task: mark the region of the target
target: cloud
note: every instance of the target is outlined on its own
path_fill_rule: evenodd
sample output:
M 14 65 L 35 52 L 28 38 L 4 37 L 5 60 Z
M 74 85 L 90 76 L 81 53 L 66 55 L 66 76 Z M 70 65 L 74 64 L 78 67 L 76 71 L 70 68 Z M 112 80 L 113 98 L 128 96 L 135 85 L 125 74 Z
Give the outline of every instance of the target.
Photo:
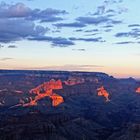
M 114 16 L 118 14 L 121 14 L 128 11 L 128 9 L 127 8 L 118 6 L 118 4 L 119 4 L 123 1 L 121 0 L 106 0 L 102 2 L 102 4 L 97 7 L 96 11 L 92 14 L 89 15 L 93 15 L 96 16 L 107 15 L 109 17 L 110 16 Z M 113 9 L 110 9 L 110 7 L 113 7 Z
M 101 33 L 93 33 L 91 34 L 86 34 L 83 36 L 95 36 Z
M 48 8 L 45 10 L 36 9 L 32 11 L 31 16 L 28 17 L 28 19 L 35 20 L 40 20 L 42 22 L 55 22 L 63 20 L 63 18 L 61 17 L 57 17 L 60 15 L 64 15 L 69 13 L 64 10 L 60 10 L 49 8 Z
M 131 24 L 129 25 L 127 26 L 129 27 L 140 27 L 140 24 Z
M 97 18 L 93 17 L 78 17 L 76 20 L 84 24 L 95 24 L 96 25 L 104 23 L 109 21 L 110 20 L 106 17 L 95 17 Z
M 116 37 L 129 37 L 136 38 L 140 37 L 140 29 L 136 28 L 134 29 L 130 30 L 132 31 L 126 32 L 120 32 L 115 34 Z
M 45 9 L 47 10 L 35 10 L 38 12 L 34 12 L 36 16 L 37 14 L 40 18 L 40 15 L 42 17 L 46 17 L 46 15 L 51 16 L 61 15 L 62 13 L 62 15 L 67 14 L 69 13 L 64 10 L 61 10 L 49 8 Z
M 71 49 L 74 51 L 87 51 L 84 49 Z
M 119 15 L 120 14 L 128 12 L 128 9 L 124 7 L 120 7 L 118 10 Z
M 51 42 L 52 44 L 52 46 L 66 47 L 69 46 L 74 45 L 74 42 L 69 39 L 64 38 L 60 37 L 56 37 L 42 36 L 37 36 L 39 37 L 27 38 L 30 40 L 44 41 Z
M 103 26 L 103 28 L 112 28 L 114 26 L 112 25 L 107 25 Z
M 89 16 L 91 17 L 77 17 L 79 18 L 75 19 L 83 24 L 87 24 L 85 25 L 90 24 L 96 25 L 105 24 L 119 24 L 123 22 L 119 20 L 114 20 L 110 18 L 107 16 L 101 16 L 93 17 Z
M 75 41 L 79 41 L 92 42 L 106 42 L 101 38 L 103 37 L 91 38 L 78 38 L 72 37 L 68 39 L 71 39 L 69 40 Z
M 107 29 L 103 31 L 107 32 L 111 32 L 113 30 L 111 29 Z
M 119 32 L 121 33 L 116 33 L 115 36 L 118 37 L 127 37 L 131 36 L 131 32 Z
M 17 46 L 15 45 L 9 45 L 8 48 L 17 48 Z
M 104 3 L 109 4 L 113 4 L 122 3 L 124 1 L 122 0 L 104 0 Z
M 118 44 L 121 45 L 130 44 L 134 44 L 136 42 L 129 41 L 125 41 L 123 42 L 118 42 L 114 44 Z
M 75 30 L 75 32 L 82 32 L 84 30 L 80 29 L 76 29 L 78 30 Z
M 96 13 L 95 11 L 94 15 L 101 15 L 105 13 L 105 9 L 106 9 L 105 5 L 100 6 L 98 7 Z
M 61 15 L 68 14 L 65 10 L 60 10 L 56 9 L 48 8 L 44 10 L 38 9 L 32 9 L 26 6 L 26 5 L 22 3 L 10 4 L 12 5 L 8 4 L 7 4 L 3 2 L 0 5 L 0 18 L 24 18 L 30 20 L 40 20 L 40 22 L 54 22 L 59 21 L 64 19 L 62 17 L 58 17 Z
M 84 31 L 88 33 L 93 32 L 98 32 L 100 30 L 96 29 L 91 29 L 93 30 L 86 30 Z
M 13 18 L 26 17 L 30 16 L 30 15 L 32 12 L 32 10 L 24 5 L 23 3 L 19 3 L 12 5 L 7 4 L 3 2 L 0 4 L 0 18 Z
M 89 38 L 79 37 L 75 37 L 73 36 L 69 38 L 63 37 L 61 34 L 61 28 L 75 28 L 75 32 L 82 32 L 86 35 L 91 32 L 92 33 L 93 32 L 92 36 L 98 34 L 100 30 L 95 28 L 91 29 L 87 27 L 93 25 L 101 25 L 105 27 L 103 28 L 110 28 L 115 26 L 115 24 L 119 24 L 123 22 L 120 20 L 115 19 L 114 15 L 116 15 L 116 9 L 112 9 L 108 8 L 108 4 L 112 4 L 112 0 L 105 0 L 102 5 L 98 6 L 96 11 L 95 12 L 95 13 L 90 16 L 80 16 L 76 18 L 75 18 L 73 22 L 64 22 L 64 16 L 68 14 L 70 14 L 65 10 L 49 8 L 43 9 L 31 8 L 20 2 L 21 3 L 12 4 L 8 4 L 4 2 L 0 3 L 0 42 L 3 43 L 7 43 L 22 40 L 43 41 L 49 42 L 53 46 L 65 47 L 69 46 L 74 45 L 76 41 L 95 42 L 104 42 L 106 41 L 102 39 L 102 37 Z M 59 33 L 58 37 L 48 36 L 47 33 L 50 29 L 52 34 L 53 33 Z M 112 29 L 101 30 L 105 32 L 110 32 L 111 30 Z M 123 12 L 127 9 L 124 8 L 118 8 Z M 49 29 L 45 27 L 46 25 L 53 28 Z M 116 2 L 114 3 L 119 3 L 119 0 L 113 0 Z M 15 46 L 11 46 L 7 48 L 15 48 Z M 51 22 L 47 24 L 43 23 L 46 22 Z M 88 28 L 85 30 L 84 26 Z M 73 34 L 73 29 L 72 32 Z
M 11 60 L 14 58 L 4 57 L 6 58 L 1 58 L 0 61 L 4 61 Z
M 30 36 L 36 36 L 45 34 L 45 32 L 49 29 L 44 28 L 43 26 L 37 25 L 37 26 L 31 21 L 26 20 L 22 19 L 4 19 L 6 20 L 0 19 L 0 42 L 6 43 L 16 41 L 23 39 L 25 39 Z
M 41 19 L 42 24 L 44 22 L 55 22 L 63 20 L 64 19 L 60 17 L 56 17 L 52 16 L 53 17 L 49 17 Z
M 112 9 L 109 9 L 105 12 L 108 13 L 114 13 L 112 14 L 116 13 L 116 11 Z
M 71 41 L 67 39 L 63 38 L 59 37 L 61 38 L 53 38 L 52 45 L 54 46 L 65 47 L 69 46 L 74 45 L 74 42 Z
M 60 66 L 47 66 L 36 68 L 31 68 L 34 69 L 51 70 L 59 70 L 74 71 L 90 71 L 95 69 L 96 68 L 100 69 L 101 68 L 105 66 L 99 65 L 62 65 Z
M 1 48 L 5 47 L 1 44 L 0 43 L 0 48 Z
M 52 24 L 58 28 L 67 27 L 78 28 L 82 28 L 86 26 L 85 24 L 78 22 L 75 22 L 71 23 L 62 23 Z
M 4 3 L 6 2 L 1 2 L 0 5 L 0 42 L 5 43 L 13 42 L 17 41 L 22 40 L 33 38 L 39 40 L 41 40 L 41 38 L 43 35 L 45 39 L 46 37 L 46 41 L 52 42 L 52 45 L 55 46 L 59 45 L 60 46 L 74 45 L 75 44 L 71 41 L 60 37 L 61 38 L 49 38 L 44 36 L 47 31 L 49 31 L 49 29 L 40 24 L 36 24 L 38 21 L 38 23 L 45 22 L 54 22 L 58 21 L 63 20 L 63 18 L 59 16 L 62 15 L 69 14 L 64 10 L 60 10 L 56 9 L 48 8 L 44 10 L 38 9 L 32 9 L 28 7 L 24 4 L 23 3 L 9 4 Z M 16 46 L 9 46 L 9 48 L 13 48 Z
M 62 31 L 60 30 L 52 30 L 52 33 L 60 33 Z

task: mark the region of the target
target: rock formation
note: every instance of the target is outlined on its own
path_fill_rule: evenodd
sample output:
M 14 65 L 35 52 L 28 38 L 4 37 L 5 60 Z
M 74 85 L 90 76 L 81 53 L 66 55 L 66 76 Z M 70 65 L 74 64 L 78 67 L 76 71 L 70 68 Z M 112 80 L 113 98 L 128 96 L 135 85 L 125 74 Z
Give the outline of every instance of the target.
M 56 80 L 53 79 L 48 82 L 45 82 L 42 84 L 33 89 L 30 90 L 30 93 L 39 94 L 41 93 L 39 92 L 43 92 L 44 89 L 44 93 L 45 92 L 51 89 L 53 90 L 54 89 L 62 89 L 63 87 L 62 88 L 62 84 L 61 80 L 54 81 Z
M 101 87 L 97 89 L 98 95 L 99 96 L 104 96 L 106 98 L 106 102 L 110 101 L 109 97 L 109 93 L 108 93 L 106 89 L 105 91 L 105 89 L 102 85 Z
M 52 100 L 52 106 L 57 106 L 62 103 L 64 102 L 63 97 L 57 94 L 53 93 L 50 97 Z
M 52 106 L 57 106 L 62 103 L 64 102 L 64 101 L 63 97 L 53 92 L 54 88 L 55 90 L 60 89 L 64 88 L 62 87 L 62 83 L 61 80 L 58 80 L 56 81 L 52 79 L 53 80 L 51 80 L 48 82 L 46 82 L 40 85 L 35 88 L 30 90 L 30 93 L 36 94 L 35 98 L 34 99 L 30 98 L 30 102 L 22 105 L 25 107 L 26 106 L 33 106 L 37 105 L 37 101 L 38 101 L 46 97 L 50 97 L 48 98 L 52 99 Z
M 66 81 L 64 82 L 65 84 L 70 86 L 84 83 L 85 82 L 84 78 L 76 77 L 71 77 Z
M 140 93 L 140 88 L 139 86 L 136 90 L 136 93 Z

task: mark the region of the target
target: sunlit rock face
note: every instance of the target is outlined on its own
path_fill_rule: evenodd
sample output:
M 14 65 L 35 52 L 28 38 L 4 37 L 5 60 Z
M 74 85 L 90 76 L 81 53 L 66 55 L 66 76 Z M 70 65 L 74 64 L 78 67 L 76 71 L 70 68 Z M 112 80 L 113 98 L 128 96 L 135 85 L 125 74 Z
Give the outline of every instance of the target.
M 54 81 L 56 80 L 53 79 L 48 82 L 45 82 L 42 84 L 33 89 L 30 90 L 30 93 L 39 94 L 42 92 L 42 93 L 45 92 L 46 92 L 51 89 L 53 90 L 54 89 L 62 89 L 63 87 L 62 88 L 62 84 L 61 80 Z
M 52 100 L 52 106 L 57 106 L 62 103 L 64 102 L 64 101 L 63 97 L 57 94 L 53 93 L 50 97 Z
M 106 102 L 110 101 L 109 97 L 109 93 L 108 93 L 106 89 L 105 91 L 105 89 L 102 85 L 101 87 L 97 89 L 98 96 L 104 96 L 106 100 Z
M 51 82 L 46 82 L 42 85 L 45 91 L 49 89 L 62 89 L 62 84 L 61 80 L 54 81 L 56 80 L 53 79 L 51 80 L 49 81 Z
M 65 84 L 70 86 L 84 83 L 85 82 L 84 78 L 75 77 L 71 77 L 66 81 L 64 82 Z
M 140 93 L 140 88 L 139 86 L 136 90 L 136 93 Z
M 48 98 L 52 99 L 52 106 L 57 106 L 62 103 L 64 102 L 64 101 L 63 97 L 55 93 L 53 93 L 53 90 L 62 89 L 63 87 L 62 88 L 62 84 L 61 80 L 58 80 L 56 81 L 52 79 L 53 80 L 51 80 L 48 82 L 46 82 L 40 85 L 35 88 L 30 90 L 30 93 L 36 94 L 35 98 L 33 99 L 31 98 L 29 103 L 25 104 L 22 105 L 25 106 L 33 106 L 37 105 L 37 101 L 38 101 L 46 97 L 50 97 Z

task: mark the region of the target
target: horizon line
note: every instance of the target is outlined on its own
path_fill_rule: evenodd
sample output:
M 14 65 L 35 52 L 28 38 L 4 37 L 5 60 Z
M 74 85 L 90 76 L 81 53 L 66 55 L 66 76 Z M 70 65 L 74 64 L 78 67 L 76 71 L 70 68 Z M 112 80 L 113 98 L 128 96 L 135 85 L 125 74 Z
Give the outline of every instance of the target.
M 132 78 L 136 80 L 140 80 L 140 77 L 128 76 L 130 75 L 126 76 L 122 77 L 124 76 L 115 76 L 111 74 L 105 73 L 107 72 L 95 71 L 91 71 L 77 70 L 55 70 L 51 69 L 53 70 L 49 70 L 45 69 L 47 70 L 41 69 L 1 69 L 0 67 L 0 72 L 2 70 L 9 71 L 7 70 L 12 71 L 50 71 L 63 72 L 81 72 L 85 73 L 83 72 L 87 73 L 85 72 L 92 73 L 103 73 L 108 75 L 109 76 L 113 76 L 114 78 L 121 79 L 125 79 Z

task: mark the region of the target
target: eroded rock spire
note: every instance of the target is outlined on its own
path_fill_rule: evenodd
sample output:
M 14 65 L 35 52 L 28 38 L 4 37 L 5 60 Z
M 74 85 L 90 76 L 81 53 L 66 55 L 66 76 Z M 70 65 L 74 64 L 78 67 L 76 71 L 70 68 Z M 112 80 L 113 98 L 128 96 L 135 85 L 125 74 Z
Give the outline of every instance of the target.
M 106 102 L 110 101 L 109 96 L 109 94 L 106 89 L 102 86 L 101 87 L 97 89 L 98 96 L 104 96 L 106 100 Z

